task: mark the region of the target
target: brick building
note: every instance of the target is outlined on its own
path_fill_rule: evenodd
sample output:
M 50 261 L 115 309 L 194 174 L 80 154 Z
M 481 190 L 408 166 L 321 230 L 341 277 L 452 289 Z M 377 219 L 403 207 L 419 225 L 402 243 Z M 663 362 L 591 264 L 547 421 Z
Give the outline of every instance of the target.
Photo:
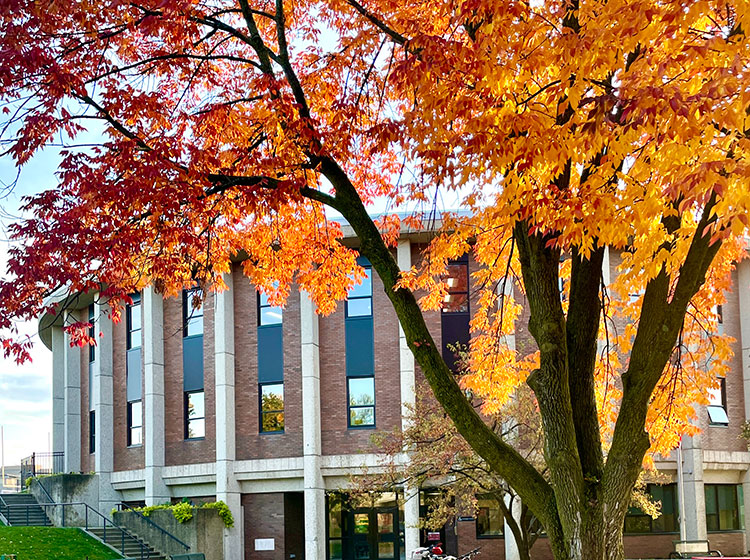
M 319 318 L 306 294 L 292 293 L 284 310 L 270 306 L 236 267 L 225 279 L 230 290 L 208 297 L 200 310 L 192 310 L 190 293 L 166 300 L 149 288 L 135 296 L 122 321 L 113 325 L 88 294 L 65 299 L 66 312 L 78 320 L 94 319 L 99 336 L 96 348 L 70 347 L 58 319 L 49 314 L 40 319 L 40 336 L 53 351 L 53 448 L 65 453 L 65 471 L 96 471 L 99 482 L 99 509 L 106 512 L 117 502 L 155 504 L 183 499 L 226 501 L 235 516 L 235 528 L 225 530 L 225 559 L 404 559 L 426 536 L 416 528 L 427 490 L 405 489 L 404 501 L 386 493 L 373 508 L 348 509 L 344 492 L 351 474 L 378 466 L 378 457 L 366 452 L 372 432 L 403 426 L 402 406 L 414 400 L 415 377 L 420 376 L 377 275 L 354 289 L 333 315 Z M 750 543 L 744 530 L 744 511 L 750 497 L 750 453 L 739 435 L 742 422 L 750 416 L 750 261 L 741 262 L 723 310 L 723 329 L 736 340 L 734 364 L 712 406 L 701 411 L 702 435 L 684 443 L 685 519 L 688 539 L 707 539 L 726 554 L 742 554 Z M 663 503 L 663 516 L 655 521 L 633 509 L 626 522 L 626 557 L 666 557 L 679 537 L 679 507 L 675 483 L 650 489 Z M 450 552 L 461 552 L 482 545 L 484 558 L 514 558 L 514 541 L 490 502 L 480 502 L 478 516 L 461 518 L 443 528 L 441 537 Z M 451 301 L 443 312 L 426 312 L 426 319 L 438 345 L 467 339 L 472 304 L 467 282 L 472 263 L 465 259 L 451 265 Z M 403 236 L 395 253 L 402 270 L 420 258 L 424 236 Z M 532 557 L 551 558 L 545 539 L 540 537 Z M 661 461 L 658 468 L 675 477 L 677 462 Z M 530 336 L 521 323 L 515 337 L 526 343 Z M 614 274 L 614 255 L 604 271 Z

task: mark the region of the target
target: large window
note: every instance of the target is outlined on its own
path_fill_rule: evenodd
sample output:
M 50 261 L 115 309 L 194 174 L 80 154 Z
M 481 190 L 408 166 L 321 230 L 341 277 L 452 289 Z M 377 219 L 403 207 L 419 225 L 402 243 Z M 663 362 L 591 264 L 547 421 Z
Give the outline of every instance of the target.
M 140 348 L 141 344 L 142 317 L 141 314 L 141 297 L 139 292 L 131 296 L 132 304 L 127 306 L 126 311 L 127 341 L 127 349 Z
M 374 377 L 350 377 L 348 380 L 348 407 L 349 427 L 371 427 L 375 425 L 375 396 Z
M 199 391 L 185 393 L 185 409 L 184 413 L 185 419 L 185 439 L 199 439 L 205 437 L 205 404 L 204 400 L 205 394 L 203 390 Z
M 476 534 L 478 538 L 495 538 L 503 536 L 504 526 L 504 518 L 496 499 L 489 496 L 478 496 L 477 503 Z
M 652 499 L 661 503 L 661 514 L 656 520 L 636 507 L 631 507 L 628 511 L 625 520 L 625 533 L 673 533 L 679 531 L 679 527 L 677 493 L 675 484 L 661 485 L 650 485 L 646 488 Z
M 88 308 L 88 321 L 90 324 L 88 331 L 89 337 L 94 341 L 96 340 L 95 331 L 95 304 L 90 304 Z M 94 342 L 89 343 L 89 363 L 95 362 L 96 357 L 96 346 Z M 91 388 L 88 390 L 91 391 Z
M 138 446 L 142 444 L 143 417 L 142 410 L 142 401 L 136 401 L 128 402 L 127 407 L 127 446 Z
M 260 431 L 264 433 L 277 432 L 284 432 L 284 387 L 283 383 L 269 383 L 267 384 L 260 384 L 259 390 L 260 396 L 261 422 Z
M 741 511 L 740 506 L 743 502 L 742 489 L 742 485 L 724 484 L 704 484 L 705 499 L 706 525 L 708 531 L 715 531 L 738 530 L 742 529 Z
M 711 426 L 727 426 L 729 422 L 727 411 L 726 382 L 726 378 L 718 378 L 719 384 L 719 388 L 709 390 L 709 405 L 707 409 Z
M 183 337 L 189 337 L 203 334 L 203 315 L 202 294 L 199 288 L 183 291 Z
M 283 317 L 283 310 L 281 307 L 273 306 L 269 303 L 267 295 L 261 292 L 258 292 L 258 326 L 278 325 L 282 323 Z
M 89 453 L 91 454 L 95 453 L 95 411 L 89 411 Z
M 365 274 L 361 284 L 355 285 L 351 288 L 348 294 L 348 298 L 346 304 L 346 317 L 365 317 L 372 316 L 372 293 L 371 266 L 369 265 L 363 266 Z

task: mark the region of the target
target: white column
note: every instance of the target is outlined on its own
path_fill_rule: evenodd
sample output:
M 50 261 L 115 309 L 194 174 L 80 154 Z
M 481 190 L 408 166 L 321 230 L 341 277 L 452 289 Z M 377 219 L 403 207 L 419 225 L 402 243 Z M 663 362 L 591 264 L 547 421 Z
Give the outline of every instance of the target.
M 169 501 L 170 494 L 162 478 L 162 470 L 165 464 L 165 430 L 164 363 L 163 310 L 163 298 L 151 286 L 143 290 L 142 296 L 143 318 L 144 399 L 145 416 L 144 420 L 145 492 L 146 505 L 153 505 Z
M 225 502 L 230 509 L 235 520 L 233 528 L 224 530 L 223 546 L 225 559 L 242 558 L 244 554 L 242 509 L 240 488 L 234 473 L 235 449 L 235 362 L 233 276 L 229 273 L 223 276 L 228 290 L 214 295 L 215 329 L 215 348 L 214 352 L 215 366 L 216 472 L 216 500 Z
M 95 468 L 99 481 L 99 511 L 108 512 L 120 501 L 117 492 L 112 488 L 111 479 L 114 466 L 113 368 L 113 325 L 110 317 L 103 312 L 101 307 L 97 306 L 98 312 L 95 319 L 95 331 L 97 335 L 97 343 L 93 368 L 92 402 L 95 413 Z
M 740 337 L 739 345 L 741 349 L 740 355 L 742 367 L 743 385 L 745 408 L 745 418 L 750 421 L 750 260 L 746 259 L 737 264 L 738 278 L 736 289 L 739 301 Z
M 399 323 L 400 374 L 401 418 L 402 431 L 408 429 L 410 424 L 409 416 L 413 413 L 413 409 L 415 402 L 415 362 L 413 354 L 408 346 L 405 334 Z M 404 489 L 404 516 L 406 557 L 408 558 L 413 550 L 420 546 L 419 513 L 419 488 L 407 485 Z M 409 239 L 401 239 L 398 244 L 397 251 L 397 260 L 399 267 L 402 271 L 409 271 L 412 265 L 411 252 L 411 245 Z M 408 454 L 404 454 L 408 461 Z
M 707 538 L 703 473 L 701 435 L 691 437 L 683 436 L 683 471 L 685 503 L 685 523 L 687 540 L 703 540 Z
M 52 383 L 52 392 L 53 396 L 52 411 L 53 422 L 52 437 L 52 452 L 65 452 L 65 352 L 64 348 L 65 340 L 64 332 L 62 328 L 58 326 L 51 326 L 51 335 L 53 360 L 52 365 L 53 374 Z
M 520 553 L 513 534 L 506 520 L 504 523 L 505 560 L 520 560 Z M 520 527 L 522 505 L 519 496 L 514 496 L 511 504 L 511 496 L 506 494 L 505 498 L 505 503 L 510 505 L 512 515 Z
M 81 468 L 81 377 L 81 348 L 77 346 L 71 347 L 70 337 L 66 332 L 63 343 L 64 365 L 64 449 L 65 455 L 64 460 L 65 472 L 79 472 Z M 66 312 L 66 323 L 76 322 L 76 317 L 68 317 L 74 312 Z
M 305 559 L 322 559 L 326 557 L 326 526 L 325 487 L 321 470 L 321 456 L 322 452 L 320 404 L 320 373 L 319 320 L 313 304 L 307 293 L 302 292 L 300 296 L 301 306 L 301 332 L 303 449 L 305 542 Z

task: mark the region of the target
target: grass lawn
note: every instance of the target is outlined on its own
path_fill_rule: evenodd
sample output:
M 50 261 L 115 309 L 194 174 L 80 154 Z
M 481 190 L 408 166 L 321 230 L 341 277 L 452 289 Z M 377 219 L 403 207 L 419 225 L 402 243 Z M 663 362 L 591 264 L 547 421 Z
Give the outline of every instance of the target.
M 110 549 L 78 529 L 72 528 L 28 527 L 10 527 L 0 526 L 0 555 L 17 554 L 17 560 L 85 560 L 110 560 L 122 557 Z

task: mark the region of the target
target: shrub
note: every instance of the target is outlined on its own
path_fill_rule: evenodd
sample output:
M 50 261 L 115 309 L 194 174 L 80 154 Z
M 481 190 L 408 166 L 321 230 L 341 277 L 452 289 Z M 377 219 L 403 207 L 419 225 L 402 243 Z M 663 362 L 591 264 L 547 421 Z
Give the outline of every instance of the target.
M 137 508 L 133 508 L 133 510 L 141 513 L 147 518 L 154 510 L 170 510 L 177 521 L 182 524 L 190 521 L 193 517 L 193 510 L 198 508 L 187 501 L 175 504 L 162 504 Z M 222 501 L 207 503 L 198 507 L 201 509 L 216 509 L 226 528 L 232 528 L 234 525 L 234 520 L 231 512 L 228 506 Z
M 234 525 L 234 520 L 231 511 L 227 505 L 222 500 L 217 502 L 202 504 L 201 508 L 206 509 L 216 509 L 226 528 L 232 528 Z

